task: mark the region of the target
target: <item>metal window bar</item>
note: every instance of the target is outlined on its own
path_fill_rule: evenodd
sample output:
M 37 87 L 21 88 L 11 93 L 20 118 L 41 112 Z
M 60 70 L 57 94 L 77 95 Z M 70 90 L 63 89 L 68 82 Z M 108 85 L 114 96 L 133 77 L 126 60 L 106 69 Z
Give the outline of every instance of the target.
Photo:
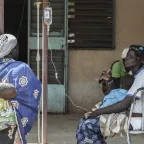
M 113 49 L 115 45 L 115 13 L 115 0 L 91 0 L 87 1 L 79 0 L 69 0 L 68 7 L 69 8 L 68 12 L 68 16 L 69 22 L 68 20 L 69 34 L 68 41 L 69 45 L 69 49 Z M 72 34 L 75 36 L 71 37 L 71 35 Z

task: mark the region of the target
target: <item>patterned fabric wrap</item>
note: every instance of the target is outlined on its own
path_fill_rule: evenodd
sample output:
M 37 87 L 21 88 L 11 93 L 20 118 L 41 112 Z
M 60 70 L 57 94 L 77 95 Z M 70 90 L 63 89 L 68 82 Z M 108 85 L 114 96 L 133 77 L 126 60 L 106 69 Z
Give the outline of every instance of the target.
M 11 125 L 13 126 L 9 126 L 7 129 L 0 131 L 0 144 L 22 144 L 20 143 L 16 143 L 15 141 L 15 137 L 17 129 L 17 125 Z
M 109 137 L 118 136 L 125 137 L 127 132 L 128 120 L 128 118 L 125 113 L 117 113 L 115 114 L 105 114 L 100 116 L 100 126 L 101 132 L 104 137 Z
M 106 144 L 106 143 L 102 134 L 101 135 L 100 127 L 99 118 L 87 119 L 84 118 L 80 120 L 78 127 L 76 132 L 77 144 Z
M 1 131 L 5 129 L 6 129 L 11 126 L 16 125 L 16 122 L 15 113 L 13 109 L 13 107 L 8 104 L 8 101 L 3 100 L 3 102 L 4 107 L 0 109 L 0 131 Z M 3 104 L 1 103 L 2 101 L 0 98 L 0 104 Z
M 0 35 L 0 58 L 2 58 L 10 53 L 15 46 L 17 45 L 17 41 L 16 37 L 10 34 L 4 34 Z
M 10 83 L 14 85 L 17 91 L 17 93 L 16 98 L 8 100 L 12 103 L 14 110 L 15 114 L 19 132 L 20 134 L 22 144 L 26 144 L 26 136 L 30 131 L 37 116 L 38 112 L 38 103 L 40 99 L 41 93 L 41 82 L 40 82 L 32 71 L 27 64 L 23 63 L 24 62 L 15 61 L 12 59 L 1 59 L 0 62 L 0 78 L 1 82 L 5 82 Z

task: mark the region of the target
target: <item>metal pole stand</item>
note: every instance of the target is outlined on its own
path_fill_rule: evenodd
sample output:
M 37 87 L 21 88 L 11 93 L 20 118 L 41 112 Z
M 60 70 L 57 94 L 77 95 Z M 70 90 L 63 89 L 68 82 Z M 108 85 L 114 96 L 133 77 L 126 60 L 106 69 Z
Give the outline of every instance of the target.
M 39 13 L 41 2 L 38 2 L 38 1 L 33 4 L 36 5 L 37 9 L 37 54 L 36 58 L 37 64 L 37 78 L 40 79 L 40 54 L 39 49 L 40 51 L 40 44 L 39 35 L 40 31 L 39 33 L 39 26 L 40 28 L 39 23 Z M 41 142 L 41 131 L 40 133 L 41 129 L 41 124 L 40 109 L 40 103 L 39 101 L 38 108 L 38 144 L 42 143 Z

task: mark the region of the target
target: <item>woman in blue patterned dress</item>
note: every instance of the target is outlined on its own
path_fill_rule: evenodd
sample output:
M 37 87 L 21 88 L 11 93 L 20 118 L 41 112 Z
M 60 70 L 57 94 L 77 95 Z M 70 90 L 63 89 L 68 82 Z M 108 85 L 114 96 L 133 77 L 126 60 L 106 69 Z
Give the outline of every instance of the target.
M 19 52 L 17 40 L 13 35 L 8 34 L 4 34 L 0 36 L 0 83 L 1 81 L 0 90 L 0 96 L 1 100 L 0 100 L 2 107 L 0 107 L 0 144 L 25 144 L 27 143 L 26 138 L 27 135 L 30 131 L 33 125 L 38 113 L 38 103 L 40 99 L 41 93 L 41 83 L 27 64 L 19 61 L 16 61 L 18 57 Z M 7 87 L 4 86 L 9 86 Z

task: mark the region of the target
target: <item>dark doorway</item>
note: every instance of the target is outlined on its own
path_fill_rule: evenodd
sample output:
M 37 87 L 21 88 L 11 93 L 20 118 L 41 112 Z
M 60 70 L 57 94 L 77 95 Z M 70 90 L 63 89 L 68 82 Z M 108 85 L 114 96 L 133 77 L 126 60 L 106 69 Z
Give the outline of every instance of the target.
M 5 33 L 7 33 L 12 34 L 18 38 L 18 40 L 20 51 L 19 59 L 18 60 L 25 62 L 27 62 L 27 56 L 28 42 L 27 44 L 28 38 L 27 32 L 28 28 L 28 22 L 27 18 L 28 8 L 28 0 L 4 0 L 4 29 Z

